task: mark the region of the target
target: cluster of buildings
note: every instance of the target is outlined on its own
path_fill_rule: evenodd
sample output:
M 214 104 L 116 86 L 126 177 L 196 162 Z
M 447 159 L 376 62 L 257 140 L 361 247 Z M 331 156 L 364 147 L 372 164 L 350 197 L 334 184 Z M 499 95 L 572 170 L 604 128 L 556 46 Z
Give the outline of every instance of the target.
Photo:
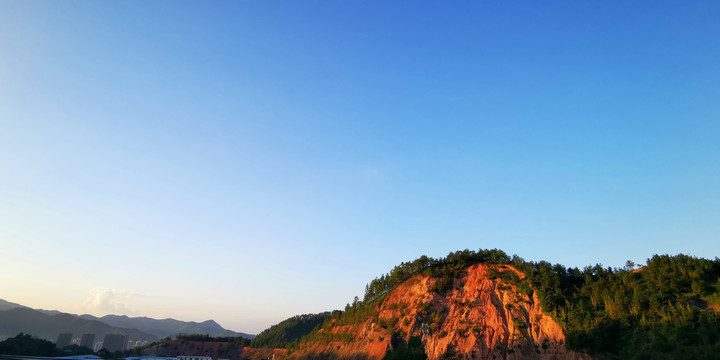
M 109 334 L 105 335 L 102 341 L 95 341 L 96 334 L 84 334 L 78 338 L 73 338 L 73 334 L 69 333 L 60 333 L 56 342 L 56 346 L 61 349 L 67 346 L 74 344 L 89 348 L 96 352 L 104 348 L 110 352 L 123 351 L 149 344 L 147 341 L 136 341 L 128 339 L 127 335 L 117 334 Z
M 138 341 L 130 340 L 126 335 L 118 334 L 108 334 L 104 336 L 102 341 L 95 341 L 96 334 L 84 334 L 80 337 L 74 339 L 72 333 L 60 333 L 55 344 L 59 349 L 74 344 L 89 348 L 96 352 L 104 348 L 110 352 L 123 351 L 149 344 L 147 341 Z M 184 356 L 170 357 L 144 356 L 128 357 L 123 360 L 214 360 L 212 357 L 208 356 Z M 81 356 L 70 356 L 55 358 L 52 360 L 100 360 L 100 358 L 94 355 L 83 355 Z M 217 360 L 231 360 L 222 358 Z

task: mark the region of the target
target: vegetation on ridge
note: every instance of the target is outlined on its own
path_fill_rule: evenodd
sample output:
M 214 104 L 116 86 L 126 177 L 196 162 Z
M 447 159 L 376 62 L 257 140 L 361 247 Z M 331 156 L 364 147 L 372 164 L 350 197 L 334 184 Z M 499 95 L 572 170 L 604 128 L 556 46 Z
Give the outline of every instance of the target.
M 175 336 L 175 340 L 186 341 L 213 342 L 233 343 L 239 346 L 246 346 L 250 345 L 251 341 L 250 339 L 240 336 L 235 337 L 233 336 L 219 337 L 221 336 L 216 337 L 210 336 L 206 334 L 180 334 Z M 170 338 L 166 338 L 165 343 L 169 342 Z M 157 343 L 153 343 L 152 345 Z
M 298 315 L 285 320 L 263 331 L 254 338 L 251 342 L 251 347 L 262 348 L 289 348 L 295 346 L 303 336 L 307 334 L 320 325 L 332 315 L 329 311 L 317 314 L 310 314 Z

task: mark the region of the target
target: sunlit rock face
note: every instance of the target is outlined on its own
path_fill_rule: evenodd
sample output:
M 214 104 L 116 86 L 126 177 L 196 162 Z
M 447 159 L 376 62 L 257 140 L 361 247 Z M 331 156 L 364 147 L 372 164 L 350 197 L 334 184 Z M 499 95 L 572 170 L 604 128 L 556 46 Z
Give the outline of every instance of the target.
M 302 344 L 299 349 L 287 355 L 292 358 L 357 359 L 380 360 L 387 350 L 401 345 L 409 340 L 410 336 L 420 336 L 429 359 L 591 359 L 589 355 L 568 351 L 565 346 L 565 337 L 562 327 L 542 311 L 538 297 L 528 284 L 525 289 L 518 289 L 517 285 L 489 275 L 501 272 L 514 272 L 520 280 L 525 275 L 508 265 L 476 264 L 461 272 L 441 289 L 436 285 L 440 279 L 426 276 L 415 276 L 389 292 L 375 307 L 376 312 L 351 324 L 334 322 L 331 327 L 319 331 L 334 334 L 319 340 Z

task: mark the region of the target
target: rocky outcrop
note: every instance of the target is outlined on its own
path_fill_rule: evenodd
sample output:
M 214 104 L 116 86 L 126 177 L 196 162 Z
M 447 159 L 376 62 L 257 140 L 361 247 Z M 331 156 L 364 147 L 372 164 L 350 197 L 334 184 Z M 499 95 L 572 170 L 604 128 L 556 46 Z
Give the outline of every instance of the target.
M 524 274 L 507 265 L 476 264 L 468 268 L 453 278 L 446 280 L 425 276 L 416 276 L 398 286 L 387 294 L 367 318 L 348 324 L 348 321 L 336 322 L 328 328 L 321 329 L 315 340 L 302 344 L 300 348 L 288 354 L 289 358 L 357 359 L 380 360 L 388 349 L 397 347 L 408 341 L 410 336 L 421 336 L 429 359 L 590 359 L 589 355 L 572 352 L 566 349 L 563 328 L 549 316 L 543 313 L 537 295 L 524 279 Z M 497 276 L 503 272 L 520 281 L 501 280 L 509 276 Z M 450 281 L 440 287 L 439 281 Z M 523 283 L 523 289 L 517 289 Z

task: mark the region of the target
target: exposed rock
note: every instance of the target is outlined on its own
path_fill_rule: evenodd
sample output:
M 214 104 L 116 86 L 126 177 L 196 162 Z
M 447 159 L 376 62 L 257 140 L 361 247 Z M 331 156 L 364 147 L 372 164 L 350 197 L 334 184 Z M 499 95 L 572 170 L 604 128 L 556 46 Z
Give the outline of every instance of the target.
M 387 350 L 407 342 L 410 336 L 421 336 L 429 359 L 592 359 L 589 355 L 568 351 L 565 346 L 565 337 L 562 327 L 549 316 L 543 313 L 537 295 L 534 291 L 519 291 L 516 285 L 506 282 L 499 278 L 491 279 L 488 271 L 514 272 L 522 280 L 525 275 L 508 265 L 477 264 L 470 267 L 454 278 L 444 295 L 435 290 L 438 279 L 426 276 L 415 276 L 389 292 L 375 309 L 377 314 L 352 325 L 335 323 L 330 328 L 321 330 L 335 335 L 325 337 L 327 341 L 318 341 L 301 344 L 300 349 L 288 354 L 288 358 L 355 359 L 380 360 Z

